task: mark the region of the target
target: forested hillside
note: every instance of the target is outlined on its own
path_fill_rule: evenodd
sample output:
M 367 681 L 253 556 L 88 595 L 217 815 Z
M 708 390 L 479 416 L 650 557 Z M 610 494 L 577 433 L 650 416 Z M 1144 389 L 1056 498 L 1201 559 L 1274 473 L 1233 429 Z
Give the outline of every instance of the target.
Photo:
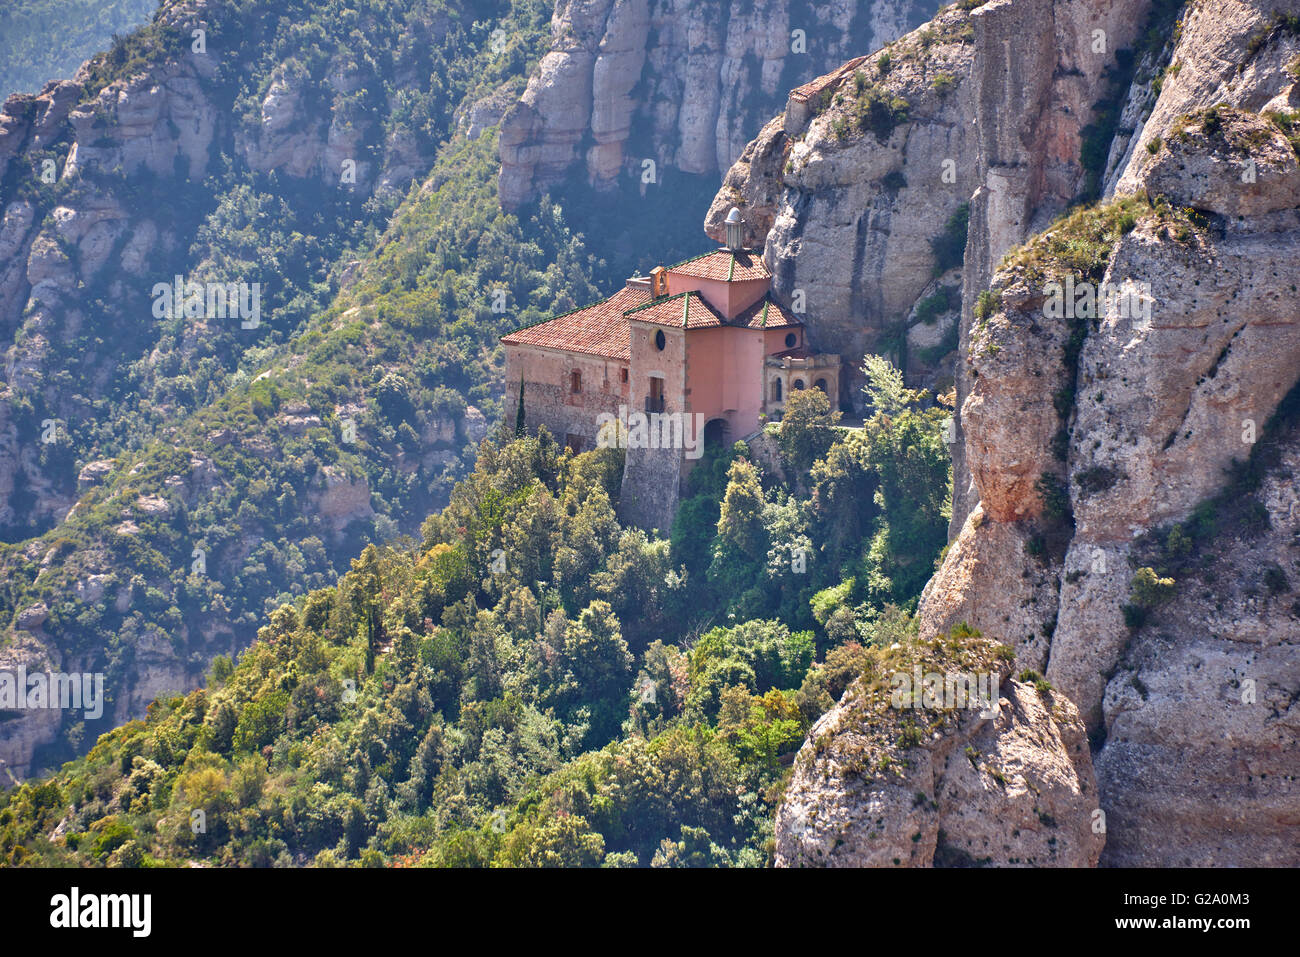
M 73 76 L 84 61 L 108 46 L 113 36 L 127 33 L 148 21 L 158 6 L 158 0 L 7 0 L 0 12 L 0 100 L 15 92 L 35 92 L 49 81 Z
M 420 539 L 367 547 L 339 582 L 277 609 L 237 665 L 219 657 L 206 689 L 159 701 L 48 781 L 24 785 L 0 798 L 0 859 L 13 863 L 152 864 L 202 860 L 227 864 L 763 865 L 771 861 L 772 817 L 792 755 L 812 723 L 858 675 L 928 652 L 908 614 L 945 541 L 947 471 L 943 409 L 925 409 L 888 365 L 876 360 L 870 374 L 879 413 L 860 430 L 840 429 L 821 392 L 798 393 L 785 420 L 756 441 L 706 456 L 692 475 L 692 496 L 668 538 L 620 527 L 615 517 L 624 453 L 606 448 L 573 456 L 545 435 L 483 445 L 474 472 L 424 525 Z
M 634 270 L 698 249 L 700 221 L 714 186 L 703 177 L 672 174 L 643 196 L 633 183 L 596 196 L 578 179 L 513 214 L 497 207 L 494 101 L 522 84 L 542 45 L 549 7 L 537 1 L 495 7 L 492 20 L 472 19 L 470 6 L 409 1 L 211 0 L 198 20 L 179 4 L 90 63 L 82 76 L 89 136 L 74 110 L 65 125 L 40 133 L 42 101 L 19 102 L 7 116 L 26 149 L 6 161 L 0 194 L 15 241 L 3 248 L 23 270 L 6 305 L 27 305 L 13 317 L 1 423 L 12 439 L 0 452 L 0 515 L 10 543 L 2 551 L 6 661 L 105 670 L 112 701 L 99 726 L 33 726 L 28 716 L 0 728 L 10 766 L 51 766 L 142 709 L 155 693 L 198 684 L 212 655 L 242 649 L 266 614 L 282 602 L 331 580 L 366 543 L 413 531 L 473 463 L 475 445 L 499 412 L 498 335 L 508 328 L 591 301 Z M 140 152 L 141 135 L 117 105 L 177 69 L 193 72 L 183 99 L 212 129 L 206 146 L 180 138 L 173 159 Z M 262 317 L 256 326 L 178 314 L 156 318 L 155 287 L 176 277 L 260 284 Z M 341 135 L 360 160 L 357 184 L 344 183 L 323 157 Z M 660 223 L 653 248 L 627 230 L 628 219 Z M 207 60 L 191 52 L 190 25 L 204 23 Z M 147 149 L 176 132 L 176 122 L 161 119 Z M 47 158 L 64 172 L 53 184 L 37 176 Z M 275 117 L 286 98 L 296 104 L 289 128 Z M 66 169 L 74 141 L 78 167 Z

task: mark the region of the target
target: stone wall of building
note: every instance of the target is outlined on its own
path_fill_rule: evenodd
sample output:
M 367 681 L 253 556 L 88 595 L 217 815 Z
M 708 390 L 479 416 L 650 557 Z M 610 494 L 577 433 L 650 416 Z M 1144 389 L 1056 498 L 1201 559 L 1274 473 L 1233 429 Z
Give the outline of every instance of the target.
M 620 522 L 648 529 L 657 529 L 666 534 L 670 530 L 681 496 L 680 488 L 684 471 L 682 451 L 674 449 L 628 449 L 618 511 Z
M 682 451 L 677 449 L 628 449 L 619 509 L 620 520 L 625 524 L 668 531 L 680 500 L 680 486 L 683 474 Z M 632 374 L 630 410 L 645 412 L 645 399 L 650 393 L 650 377 L 663 378 L 663 413 L 682 413 L 686 407 L 686 330 L 679 327 L 663 326 L 643 321 L 631 322 L 630 344 Z M 665 347 L 661 350 L 656 347 L 656 332 L 664 332 Z
M 582 449 L 593 448 L 596 440 L 598 417 L 603 413 L 618 415 L 620 405 L 629 405 L 630 382 L 624 380 L 623 373 L 627 366 L 615 360 L 592 355 L 531 347 L 506 346 L 506 387 L 504 399 L 504 422 L 512 428 L 516 420 L 521 377 L 524 383 L 525 427 L 531 433 L 544 426 L 558 441 L 565 442 L 569 436 L 582 438 Z M 575 371 L 580 377 L 580 390 L 573 392 L 571 377 Z

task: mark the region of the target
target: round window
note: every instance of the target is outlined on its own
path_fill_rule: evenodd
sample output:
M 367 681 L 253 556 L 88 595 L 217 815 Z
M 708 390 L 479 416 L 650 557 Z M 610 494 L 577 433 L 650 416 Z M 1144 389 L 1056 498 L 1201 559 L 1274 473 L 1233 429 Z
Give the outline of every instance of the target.
M 793 348 L 797 342 L 797 336 L 793 333 L 789 333 L 785 338 L 785 344 L 787 348 Z
M 666 338 L 664 332 L 661 330 L 657 330 L 654 339 L 656 348 L 661 351 L 665 349 L 666 345 Z

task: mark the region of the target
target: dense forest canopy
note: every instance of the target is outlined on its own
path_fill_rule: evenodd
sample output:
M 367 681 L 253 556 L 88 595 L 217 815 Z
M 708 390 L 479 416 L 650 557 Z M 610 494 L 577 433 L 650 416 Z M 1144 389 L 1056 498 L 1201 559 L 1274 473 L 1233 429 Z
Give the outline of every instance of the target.
M 46 768 L 76 754 L 111 725 L 114 697 L 129 685 L 137 643 L 161 635 L 181 659 L 203 664 L 219 651 L 243 648 L 272 609 L 335 578 L 366 544 L 413 533 L 473 465 L 476 439 L 499 417 L 502 361 L 497 337 L 507 329 L 599 299 L 634 271 L 699 250 L 699 225 L 714 188 L 708 178 L 665 172 L 663 188 L 642 193 L 633 185 L 597 195 L 576 178 L 515 213 L 501 212 L 496 194 L 496 128 L 468 138 L 457 117 L 480 97 L 518 92 L 546 45 L 551 7 L 540 0 L 490 4 L 413 0 L 223 0 L 207 7 L 209 50 L 232 45 L 241 69 L 219 68 L 208 91 L 229 113 L 202 181 L 98 169 L 46 185 L 14 163 L 0 186 L 0 201 L 30 202 L 51 223 L 56 209 L 114 196 L 143 223 L 156 209 L 193 238 L 157 260 L 156 275 L 260 282 L 263 320 L 256 329 L 153 316 L 150 281 L 128 282 L 106 273 L 77 291 L 78 308 L 52 310 L 39 326 L 50 351 L 2 392 L 20 444 L 37 450 L 40 491 L 18 472 L 0 553 L 0 611 L 9 618 L 32 606 L 50 609 L 42 631 L 59 651 L 107 673 L 109 711 L 98 724 L 69 723 L 37 759 Z M 295 75 L 323 117 L 354 108 L 375 119 L 364 145 L 374 149 L 394 136 L 412 138 L 426 164 L 408 190 L 359 195 L 319 181 L 249 170 L 238 143 L 254 133 L 268 87 L 282 75 Z M 118 39 L 89 65 L 89 91 L 133 75 L 189 43 L 172 29 L 155 24 Z M 663 226 L 655 249 L 629 245 L 615 210 Z M 352 512 L 333 522 L 321 519 L 322 496 L 339 484 L 361 490 Z M 34 504 L 52 491 L 80 500 L 57 524 Z M 340 70 L 352 70 L 362 83 L 355 94 L 337 93 L 329 79 Z M 109 464 L 101 482 L 86 490 L 78 478 L 94 462 Z M 83 602 L 87 581 L 108 598 Z M 506 292 L 506 311 L 491 308 L 496 290 Z M 57 423 L 52 442 L 40 440 L 48 422 Z M 46 151 L 62 163 L 65 142 Z M 140 501 L 166 504 L 141 513 Z
M 613 448 L 572 455 L 546 434 L 483 443 L 473 471 L 414 538 L 365 548 L 344 577 L 275 610 L 239 663 L 217 658 L 206 689 L 154 703 L 147 718 L 117 729 L 49 780 L 25 784 L 0 797 L 0 858 L 15 864 L 151 865 L 203 860 L 224 864 L 758 866 L 770 863 L 772 818 L 792 756 L 812 724 L 858 676 L 878 673 L 888 649 L 920 647 L 910 611 L 944 544 L 949 483 L 944 410 L 902 386 L 898 372 L 875 358 L 867 366 L 876 413 L 861 429 L 841 428 L 821 391 L 794 392 L 787 417 L 754 441 L 711 451 L 691 474 L 691 493 L 669 537 L 620 526 L 616 516 L 624 454 Z

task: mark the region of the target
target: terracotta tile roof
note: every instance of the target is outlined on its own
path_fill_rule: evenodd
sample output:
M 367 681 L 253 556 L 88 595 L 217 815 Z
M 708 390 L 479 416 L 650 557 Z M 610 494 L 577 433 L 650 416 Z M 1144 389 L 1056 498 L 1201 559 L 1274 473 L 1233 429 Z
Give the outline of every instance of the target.
M 720 326 L 726 324 L 722 316 L 714 310 L 698 292 L 692 291 L 661 298 L 629 311 L 625 319 L 694 329 Z
M 727 281 L 738 281 L 758 279 L 770 279 L 771 275 L 763 263 L 760 254 L 751 250 L 734 251 L 727 249 L 719 249 L 684 261 L 668 268 L 669 272 L 702 279 Z
M 855 71 L 868 60 L 869 56 L 860 56 L 847 62 L 837 69 L 791 91 L 790 97 L 801 101 L 805 101 L 818 94 L 828 86 L 841 80 L 850 73 Z
M 803 326 L 802 322 L 766 296 L 739 314 L 730 324 L 743 325 L 752 328 L 778 328 Z
M 630 361 L 630 336 L 625 311 L 648 302 L 651 297 L 648 286 L 626 286 L 608 298 L 598 303 L 521 328 L 501 337 L 503 343 L 511 345 L 531 345 Z

